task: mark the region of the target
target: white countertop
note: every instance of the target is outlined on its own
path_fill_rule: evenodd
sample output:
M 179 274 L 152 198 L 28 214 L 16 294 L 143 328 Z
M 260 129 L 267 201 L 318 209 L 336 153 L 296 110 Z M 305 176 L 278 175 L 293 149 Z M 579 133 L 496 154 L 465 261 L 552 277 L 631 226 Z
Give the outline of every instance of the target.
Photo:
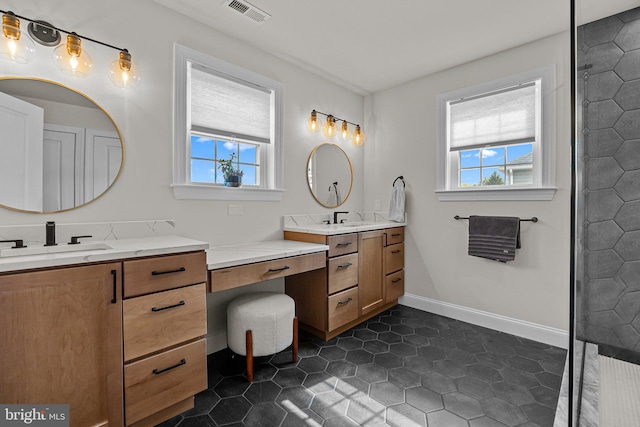
M 39 268 L 54 267 L 76 264 L 110 261 L 131 258 L 204 250 L 210 247 L 208 243 L 178 236 L 156 236 L 152 237 L 98 241 L 92 240 L 76 245 L 61 244 L 49 247 L 37 246 L 29 246 L 23 250 L 2 248 L 0 252 L 0 272 L 8 272 Z M 29 254 L 38 250 L 39 254 Z M 72 252 L 59 252 L 72 249 Z
M 323 244 L 284 240 L 268 241 L 228 246 L 213 247 L 207 250 L 207 266 L 209 270 L 213 270 L 247 264 L 278 259 L 308 254 L 320 252 L 329 250 L 329 246 Z
M 346 222 L 342 224 L 312 224 L 298 225 L 288 225 L 284 227 L 285 231 L 308 233 L 326 235 L 333 235 L 376 230 L 397 227 L 401 227 L 407 224 L 389 221 L 374 222 L 360 221 L 356 221 L 354 222 Z

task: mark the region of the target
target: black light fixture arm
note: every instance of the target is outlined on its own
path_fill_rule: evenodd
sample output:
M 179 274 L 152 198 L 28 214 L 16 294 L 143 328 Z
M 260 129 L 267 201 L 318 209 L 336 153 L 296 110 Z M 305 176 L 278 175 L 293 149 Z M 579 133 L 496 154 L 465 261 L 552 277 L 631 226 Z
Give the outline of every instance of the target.
M 324 113 L 317 110 L 312 110 L 317 114 L 323 115 L 326 117 L 331 117 L 335 120 L 333 121 L 341 121 L 345 122 L 354 126 L 360 126 L 360 125 L 349 121 L 338 117 L 331 114 Z
M 62 33 L 68 34 L 72 34 L 82 39 L 105 46 L 118 51 L 128 53 L 128 50 L 125 48 L 121 48 L 99 41 L 98 40 L 81 35 L 74 32 L 65 30 L 54 26 L 49 23 L 43 21 L 37 20 L 32 19 L 27 17 L 16 14 L 12 11 L 8 11 L 0 10 L 0 14 L 9 14 L 14 16 L 17 18 L 31 22 L 39 26 L 45 27 Z

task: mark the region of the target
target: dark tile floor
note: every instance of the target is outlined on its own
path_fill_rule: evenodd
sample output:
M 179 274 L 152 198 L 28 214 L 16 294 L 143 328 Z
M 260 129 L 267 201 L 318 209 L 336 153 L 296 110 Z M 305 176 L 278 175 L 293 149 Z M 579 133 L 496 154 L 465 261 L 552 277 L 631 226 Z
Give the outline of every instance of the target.
M 511 426 L 552 426 L 566 354 L 566 350 L 399 305 L 327 342 L 301 332 L 298 363 L 292 363 L 290 348 L 274 356 L 256 359 L 254 383 L 249 384 L 244 375 L 244 357 L 231 358 L 226 350 L 209 355 L 209 389 L 196 396 L 195 408 L 163 423 L 162 427 L 230 426 L 303 427 L 371 426 L 486 427 Z

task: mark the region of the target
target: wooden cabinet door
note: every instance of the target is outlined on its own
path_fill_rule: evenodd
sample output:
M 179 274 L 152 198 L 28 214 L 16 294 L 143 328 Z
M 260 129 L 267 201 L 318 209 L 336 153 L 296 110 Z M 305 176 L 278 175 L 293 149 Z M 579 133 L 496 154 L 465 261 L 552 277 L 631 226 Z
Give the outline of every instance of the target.
M 122 333 L 122 276 L 120 263 L 106 264 L 23 273 L 0 276 L 0 402 L 7 404 L 70 404 L 70 426 L 123 426 Z
M 363 315 L 383 305 L 384 305 L 384 270 L 383 270 L 385 235 L 383 230 L 377 230 L 373 231 L 360 233 L 358 239 L 359 259 L 358 263 L 359 271 L 358 283 L 359 289 L 360 314 Z

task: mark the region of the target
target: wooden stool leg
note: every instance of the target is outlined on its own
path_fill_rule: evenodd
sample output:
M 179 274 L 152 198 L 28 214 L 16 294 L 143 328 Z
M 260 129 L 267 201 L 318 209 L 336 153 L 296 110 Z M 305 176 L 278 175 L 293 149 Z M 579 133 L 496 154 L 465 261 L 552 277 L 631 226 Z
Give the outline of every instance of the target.
M 247 378 L 250 383 L 253 379 L 253 360 L 252 337 L 252 331 L 247 329 L 246 334 L 246 362 Z
M 298 343 L 298 319 L 296 315 L 293 320 L 293 343 L 292 347 L 293 357 L 293 363 L 297 363 Z

